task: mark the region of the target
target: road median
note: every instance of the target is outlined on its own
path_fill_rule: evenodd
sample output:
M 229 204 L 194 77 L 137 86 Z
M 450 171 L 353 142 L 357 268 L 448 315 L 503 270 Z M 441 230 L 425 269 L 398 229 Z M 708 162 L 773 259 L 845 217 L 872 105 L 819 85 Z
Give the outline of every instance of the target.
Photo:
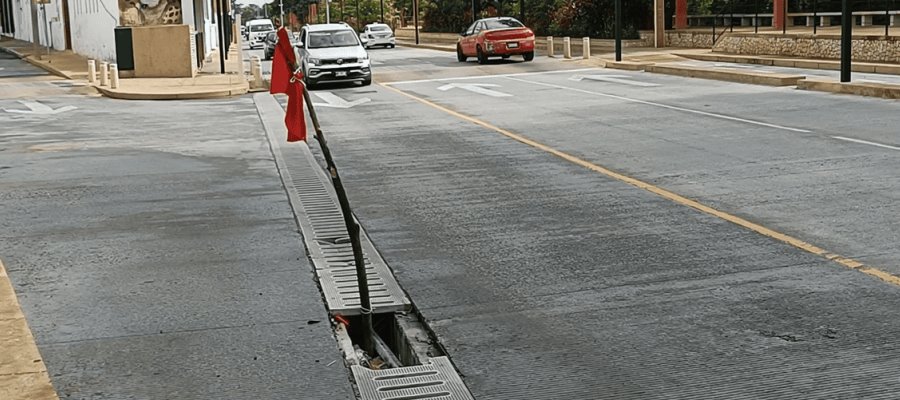
M 808 78 L 798 81 L 797 89 L 816 91 L 865 96 L 872 97 L 877 97 L 889 99 L 900 99 L 900 85 L 875 82 L 850 82 L 844 83 L 834 80 Z

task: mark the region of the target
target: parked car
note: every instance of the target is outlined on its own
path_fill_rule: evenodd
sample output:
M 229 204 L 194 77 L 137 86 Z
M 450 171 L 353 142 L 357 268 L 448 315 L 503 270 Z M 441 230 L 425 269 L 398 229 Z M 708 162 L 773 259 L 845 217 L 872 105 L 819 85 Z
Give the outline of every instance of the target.
M 489 57 L 499 56 L 505 58 L 515 55 L 522 55 L 525 61 L 532 61 L 534 57 L 534 47 L 535 39 L 533 31 L 526 27 L 516 19 L 508 17 L 496 17 L 478 20 L 461 33 L 456 49 L 458 61 L 465 62 L 468 57 L 476 57 L 480 64 L 485 63 Z
M 278 41 L 278 37 L 276 32 L 270 32 L 266 37 L 263 43 L 263 51 L 265 60 L 270 60 L 273 58 L 276 46 Z M 299 37 L 293 34 L 289 34 L 289 36 L 292 46 L 297 46 L 300 42 Z
M 301 58 L 301 66 L 304 76 L 305 85 L 311 88 L 322 82 L 360 82 L 363 86 L 371 84 L 372 76 L 369 57 L 354 29 L 345 23 L 317 24 L 304 26 L 300 32 L 300 42 L 298 46 Z
M 262 47 L 265 39 L 269 33 L 274 33 L 275 29 L 274 26 L 270 20 L 260 19 L 258 20 L 252 20 L 247 23 L 249 48 L 253 49 L 257 47 Z
M 375 46 L 381 46 L 393 48 L 395 47 L 395 37 L 393 32 L 388 25 L 379 23 L 372 23 L 365 26 L 364 30 L 360 35 L 360 39 L 366 49 L 367 48 Z

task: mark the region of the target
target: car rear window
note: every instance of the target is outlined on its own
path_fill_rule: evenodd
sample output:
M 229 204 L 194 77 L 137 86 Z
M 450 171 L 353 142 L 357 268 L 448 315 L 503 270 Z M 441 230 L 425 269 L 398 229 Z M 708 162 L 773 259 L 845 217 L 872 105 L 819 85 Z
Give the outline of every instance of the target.
M 386 26 L 373 26 L 369 28 L 372 31 L 387 31 L 390 29 Z
M 274 29 L 273 25 L 269 24 L 261 24 L 257 25 L 251 25 L 250 28 L 251 32 L 262 32 L 266 31 L 275 30 Z
M 487 30 L 494 29 L 517 28 L 525 26 L 518 21 L 513 19 L 501 19 L 497 20 L 495 19 L 493 20 L 484 20 Z

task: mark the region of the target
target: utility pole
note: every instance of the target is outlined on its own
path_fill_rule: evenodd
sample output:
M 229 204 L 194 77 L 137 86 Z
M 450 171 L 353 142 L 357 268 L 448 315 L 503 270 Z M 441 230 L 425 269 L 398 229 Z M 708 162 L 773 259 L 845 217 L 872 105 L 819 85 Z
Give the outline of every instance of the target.
M 381 23 L 385 23 L 384 20 L 384 0 L 381 0 L 380 3 L 381 12 L 380 13 L 380 21 Z
M 284 18 L 284 13 L 283 0 L 279 0 L 280 14 L 280 19 L 282 26 L 284 26 L 286 22 Z
M 225 56 L 226 50 L 225 37 L 225 23 L 224 19 L 225 14 L 224 5 L 224 0 L 216 0 L 217 9 L 218 29 L 219 48 L 220 70 L 222 74 L 225 74 Z
M 418 0 L 413 0 L 414 23 L 415 29 L 415 42 L 418 46 L 419 42 L 419 34 L 418 13 L 419 15 L 418 8 Z
M 326 23 L 329 23 L 330 25 L 330 4 L 331 0 L 327 0 L 325 1 L 326 7 Z
M 356 11 L 356 24 L 357 34 L 360 30 L 360 15 L 359 4 L 359 0 L 356 0 L 356 7 L 355 5 Z

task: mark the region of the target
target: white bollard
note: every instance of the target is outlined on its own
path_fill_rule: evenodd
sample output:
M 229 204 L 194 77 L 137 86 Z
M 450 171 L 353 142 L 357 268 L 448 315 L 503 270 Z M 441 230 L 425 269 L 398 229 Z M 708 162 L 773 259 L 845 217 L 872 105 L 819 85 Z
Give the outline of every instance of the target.
M 108 63 L 106 62 L 101 62 L 100 67 L 100 86 L 107 86 L 108 84 Z
M 590 38 L 588 37 L 584 37 L 583 40 L 583 58 L 588 60 L 591 56 L 590 42 Z
M 118 69 L 117 64 L 112 64 L 109 66 L 110 76 L 110 88 L 113 89 L 117 89 L 119 86 L 119 73 Z
M 547 47 L 548 57 L 554 57 L 554 39 L 552 36 L 548 36 L 547 39 Z
M 265 87 L 262 78 L 262 72 L 261 59 L 257 56 L 252 56 L 250 63 L 251 75 L 253 79 L 252 86 L 254 88 L 260 88 Z
M 563 40 L 563 57 L 567 59 L 571 59 L 571 42 L 570 37 L 564 37 Z
M 96 61 L 92 59 L 88 61 L 88 81 L 91 85 L 92 84 L 96 83 Z

